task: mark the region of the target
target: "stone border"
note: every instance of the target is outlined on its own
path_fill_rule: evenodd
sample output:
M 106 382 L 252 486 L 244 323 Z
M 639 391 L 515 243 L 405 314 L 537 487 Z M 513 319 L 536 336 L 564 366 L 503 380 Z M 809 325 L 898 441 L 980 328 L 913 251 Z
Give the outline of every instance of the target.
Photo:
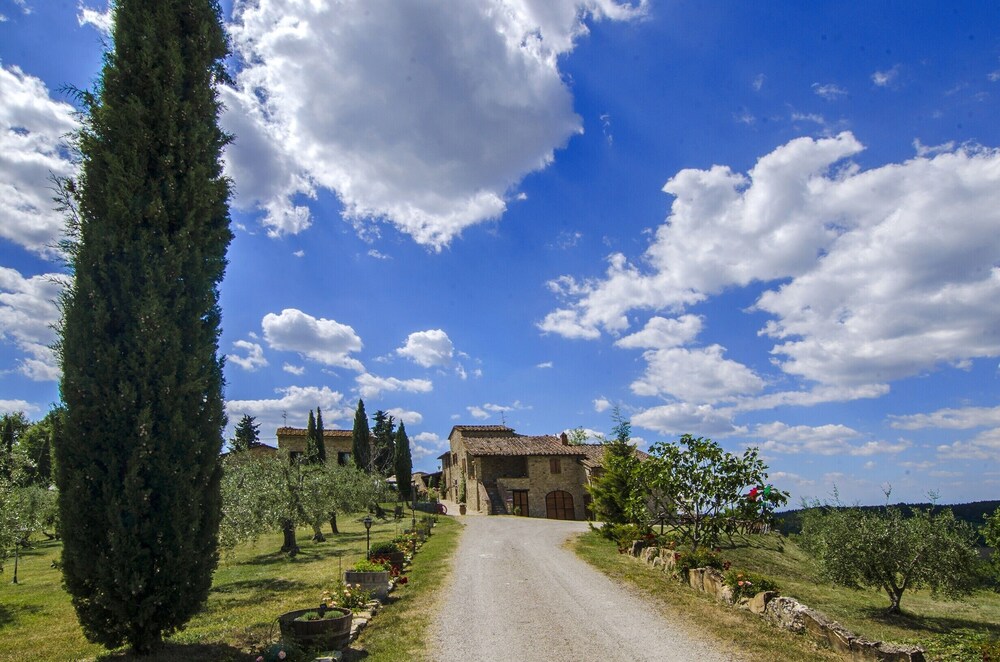
M 790 597 L 784 597 L 773 591 L 760 592 L 753 597 L 735 602 L 731 588 L 725 585 L 723 574 L 714 567 L 689 569 L 686 577 L 677 577 L 695 589 L 710 595 L 718 601 L 747 610 L 764 618 L 776 626 L 811 638 L 854 660 L 889 662 L 925 662 L 924 650 L 915 646 L 900 646 L 883 642 L 862 639 L 822 613 L 807 606 Z M 635 541 L 630 550 L 630 555 L 666 573 L 675 574 L 675 549 L 647 547 L 644 541 Z

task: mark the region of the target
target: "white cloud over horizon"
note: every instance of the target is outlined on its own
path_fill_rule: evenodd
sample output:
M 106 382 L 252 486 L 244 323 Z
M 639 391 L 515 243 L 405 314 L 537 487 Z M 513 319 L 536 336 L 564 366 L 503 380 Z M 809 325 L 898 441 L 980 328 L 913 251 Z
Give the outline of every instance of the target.
M 397 348 L 396 353 L 409 359 L 421 367 L 448 367 L 451 363 L 455 352 L 453 343 L 445 332 L 439 329 L 410 333 L 403 347 Z
M 57 302 L 63 290 L 66 277 L 60 274 L 45 274 L 24 278 L 17 270 L 0 266 L 0 339 L 9 340 L 24 354 L 16 371 L 35 381 L 57 381 L 61 375 L 57 357 L 53 349 L 57 336 L 55 328 L 61 317 Z
M 364 372 L 364 365 L 350 354 L 361 350 L 363 346 L 361 339 L 350 326 L 338 323 L 334 320 L 313 317 L 297 309 L 286 308 L 280 314 L 268 313 L 261 321 L 265 339 L 272 349 L 297 352 L 304 357 L 325 365 Z

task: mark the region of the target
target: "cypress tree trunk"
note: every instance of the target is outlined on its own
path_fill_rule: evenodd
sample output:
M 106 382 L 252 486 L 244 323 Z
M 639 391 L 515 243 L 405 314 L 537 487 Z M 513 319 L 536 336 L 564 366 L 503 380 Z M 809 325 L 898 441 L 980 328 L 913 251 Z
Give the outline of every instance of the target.
M 82 95 L 89 116 L 79 136 L 82 168 L 78 182 L 66 185 L 78 212 L 70 261 L 76 280 L 65 296 L 61 351 L 67 434 L 57 436 L 56 461 L 62 527 L 64 580 L 87 639 L 113 648 L 128 643 L 137 653 L 146 653 L 187 622 L 206 600 L 217 561 L 222 435 L 224 424 L 222 361 L 217 355 L 220 320 L 218 285 L 224 274 L 229 241 L 228 184 L 222 173 L 220 154 L 228 139 L 218 126 L 219 103 L 214 90 L 227 50 L 217 0 L 119 0 L 115 3 L 114 50 L 107 55 L 97 93 Z

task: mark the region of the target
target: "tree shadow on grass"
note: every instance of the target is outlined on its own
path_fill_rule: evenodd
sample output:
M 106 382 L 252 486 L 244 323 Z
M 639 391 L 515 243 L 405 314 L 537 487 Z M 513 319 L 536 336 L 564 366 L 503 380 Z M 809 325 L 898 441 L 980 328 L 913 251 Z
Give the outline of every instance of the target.
M 261 579 L 237 581 L 211 587 L 211 593 L 233 593 L 247 591 L 262 591 L 277 592 L 298 589 L 305 585 L 301 582 L 288 580 L 277 578 L 261 578 Z
M 29 604 L 30 605 L 20 605 L 10 606 L 0 604 L 0 627 L 15 623 L 22 615 L 39 614 L 45 611 L 41 606 Z
M 996 636 L 1000 634 L 1000 624 L 943 616 L 936 616 L 916 614 L 908 612 L 893 614 L 886 613 L 885 609 L 879 608 L 866 608 L 862 610 L 869 619 L 884 624 L 916 632 L 926 632 L 938 634 L 946 634 L 959 630 L 968 630 Z
M 152 654 L 145 656 L 139 656 L 127 651 L 120 651 L 112 652 L 101 655 L 96 658 L 97 662 L 177 662 L 181 661 L 190 662 L 244 662 L 253 659 L 250 654 L 225 643 L 191 644 L 184 644 L 168 642 Z

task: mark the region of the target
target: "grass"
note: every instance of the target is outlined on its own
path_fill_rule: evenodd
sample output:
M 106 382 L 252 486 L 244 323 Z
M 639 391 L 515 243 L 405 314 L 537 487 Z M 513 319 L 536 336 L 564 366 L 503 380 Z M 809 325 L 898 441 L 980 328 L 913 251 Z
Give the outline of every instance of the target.
M 817 662 L 843 659 L 831 651 L 821 648 L 806 638 L 775 628 L 749 612 L 724 606 L 705 594 L 694 590 L 628 555 L 619 554 L 614 543 L 603 538 L 594 530 L 572 540 L 573 549 L 579 556 L 615 581 L 630 585 L 672 621 L 678 622 L 692 633 L 714 640 L 721 649 L 742 659 L 754 662 L 772 662 L 776 660 L 795 660 L 799 662 Z
M 925 590 L 906 590 L 901 603 L 903 614 L 885 615 L 889 602 L 885 593 L 873 590 L 853 590 L 833 585 L 822 578 L 814 561 L 791 538 L 770 534 L 750 537 L 735 548 L 723 550 L 722 556 L 735 566 L 764 574 L 776 580 L 781 586 L 781 594 L 793 597 L 833 618 L 857 634 L 866 638 L 922 646 L 930 660 L 959 660 L 978 659 L 979 642 L 1000 638 L 1000 594 L 985 589 L 958 600 L 937 599 Z
M 888 599 L 882 592 L 858 591 L 832 585 L 822 579 L 814 562 L 793 540 L 773 533 L 741 540 L 732 548 L 724 548 L 721 556 L 736 568 L 760 573 L 776 581 L 782 593 L 820 611 L 866 639 L 918 645 L 925 649 L 928 660 L 960 660 L 979 659 L 982 643 L 1000 638 L 1000 593 L 981 591 L 960 600 L 936 600 L 926 591 L 906 591 L 902 601 L 903 615 L 887 616 Z M 590 531 L 574 543 L 579 555 L 613 578 L 626 581 L 675 615 L 682 615 L 688 623 L 752 660 L 794 659 L 801 660 L 841 659 L 830 651 L 818 647 L 805 637 L 783 631 L 744 611 L 721 604 L 627 555 L 619 555 L 614 544 Z
M 342 518 L 338 523 L 342 533 L 323 543 L 311 543 L 311 530 L 301 528 L 297 533 L 301 551 L 293 561 L 280 552 L 281 533 L 271 534 L 222 556 L 206 606 L 181 631 L 169 637 L 162 651 L 143 659 L 152 662 L 179 660 L 214 662 L 247 659 L 250 651 L 277 637 L 276 617 L 282 613 L 318 604 L 321 592 L 342 576 L 340 572 L 365 555 L 365 531 L 358 518 Z M 50 565 L 60 557 L 61 543 L 41 542 L 21 555 L 17 585 L 9 584 L 14 564 L 5 564 L 0 594 L 0 660 L 91 660 L 103 662 L 132 660 L 126 650 L 108 651 L 85 640 L 67 594 L 61 588 L 61 573 Z M 377 617 L 361 641 L 372 641 L 373 660 L 380 646 L 390 645 L 420 652 L 425 646 L 426 625 L 414 628 L 423 605 L 432 604 L 441 579 L 448 570 L 443 566 L 461 526 L 448 518 L 442 518 L 434 534 L 417 554 L 409 572 L 410 582 L 394 593 L 397 597 Z M 391 539 L 410 523 L 407 519 L 397 524 L 391 521 L 374 523 L 371 532 L 372 543 Z M 401 640 L 390 644 L 380 644 L 382 624 L 395 633 L 390 638 Z

